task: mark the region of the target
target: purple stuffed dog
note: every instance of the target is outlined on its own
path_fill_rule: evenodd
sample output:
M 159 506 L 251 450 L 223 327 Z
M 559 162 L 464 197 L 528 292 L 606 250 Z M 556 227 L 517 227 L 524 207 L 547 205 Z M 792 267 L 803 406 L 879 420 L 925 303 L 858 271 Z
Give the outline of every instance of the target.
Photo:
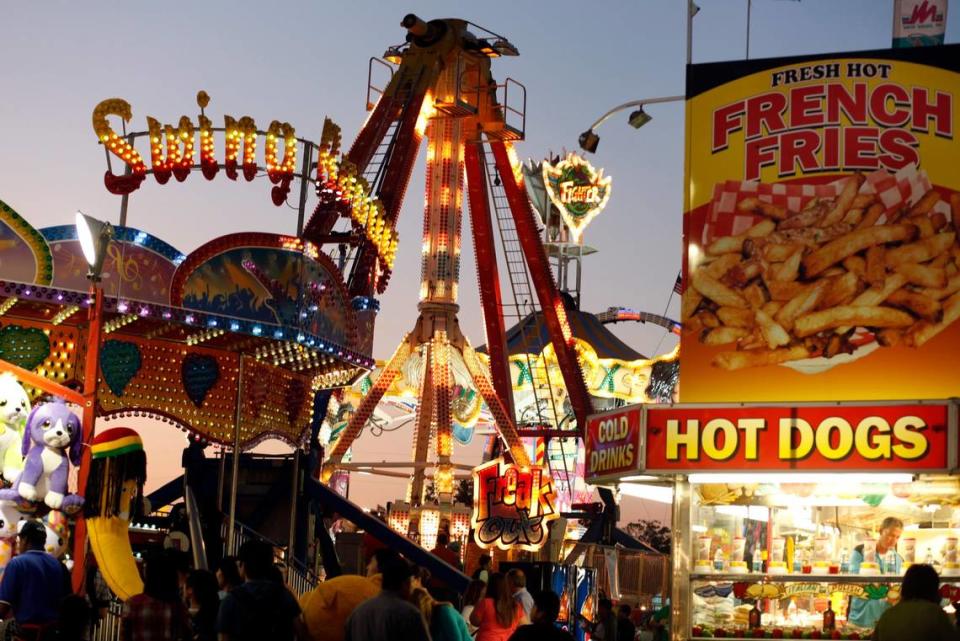
M 25 458 L 23 470 L 11 489 L 0 491 L 0 500 L 43 502 L 53 510 L 68 506 L 64 503 L 74 503 L 79 497 L 67 496 L 69 463 L 79 466 L 81 456 L 82 432 L 79 419 L 71 412 L 62 399 L 55 398 L 52 402 L 40 404 L 33 408 L 26 422 L 21 450 Z

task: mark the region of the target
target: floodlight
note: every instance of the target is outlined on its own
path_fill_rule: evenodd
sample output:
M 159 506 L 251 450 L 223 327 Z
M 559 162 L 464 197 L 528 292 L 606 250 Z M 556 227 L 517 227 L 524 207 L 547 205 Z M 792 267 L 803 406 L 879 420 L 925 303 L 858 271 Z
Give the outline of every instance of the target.
M 403 52 L 396 46 L 390 46 L 383 55 L 383 59 L 390 63 L 399 65 L 402 61 Z
M 599 143 L 599 137 L 591 128 L 581 134 L 579 137 L 579 144 L 582 149 L 590 153 L 595 153 Z
M 503 56 L 518 56 L 519 54 L 517 47 L 507 40 L 503 38 L 497 38 L 492 45 L 493 49 Z
M 631 113 L 628 118 L 628 122 L 633 128 L 638 129 L 652 120 L 652 116 L 646 113 L 641 105 L 639 108 Z
M 94 282 L 99 281 L 108 246 L 114 234 L 113 226 L 109 222 L 101 221 L 86 215 L 78 210 L 75 217 L 77 235 L 83 254 L 89 265 L 87 277 Z

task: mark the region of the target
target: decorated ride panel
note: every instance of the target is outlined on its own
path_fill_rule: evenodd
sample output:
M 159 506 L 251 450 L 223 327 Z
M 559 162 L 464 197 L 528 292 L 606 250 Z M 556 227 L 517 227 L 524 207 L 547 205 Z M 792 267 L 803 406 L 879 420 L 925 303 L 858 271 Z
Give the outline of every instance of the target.
M 354 317 L 364 306 L 351 305 L 337 267 L 311 245 L 302 245 L 295 239 L 255 233 L 259 242 L 239 244 L 251 250 L 247 264 L 233 262 L 250 277 L 251 289 L 260 288 L 260 317 L 251 312 L 249 319 L 230 314 L 171 306 L 172 287 L 178 275 L 197 292 L 223 289 L 226 283 L 207 261 L 210 247 L 223 247 L 223 243 L 208 243 L 189 258 L 162 241 L 134 228 L 117 228 L 104 265 L 104 322 L 100 357 L 99 408 L 107 421 L 132 414 L 160 418 L 211 442 L 233 443 L 237 396 L 237 370 L 241 352 L 245 354 L 240 436 L 245 448 L 270 436 L 299 444 L 310 423 L 314 390 L 347 384 L 374 361 L 349 345 L 356 342 Z M 88 309 L 92 302 L 84 259 L 73 227 L 61 226 L 38 231 L 0 202 L 0 358 L 62 384 L 78 384 L 82 379 Z M 291 313 L 294 301 L 308 313 Z M 26 386 L 33 399 L 43 393 Z M 210 279 L 211 287 L 203 286 L 202 277 Z
M 107 421 L 136 416 L 149 416 L 190 431 L 208 441 L 233 445 L 237 397 L 238 355 L 195 346 L 188 349 L 172 350 L 167 346 L 136 337 L 125 336 L 121 339 L 106 340 L 101 357 L 101 377 L 98 388 L 98 399 Z M 240 438 L 242 447 L 248 447 L 273 436 L 292 443 L 301 443 L 312 419 L 313 396 L 310 379 L 287 370 L 248 358 L 244 362 L 240 419 Z
M 115 241 L 109 244 L 101 275 L 101 285 L 107 297 L 124 298 L 165 305 L 170 301 L 170 285 L 177 267 L 185 258 L 183 254 L 165 242 L 140 230 L 129 227 L 115 227 L 114 232 Z M 90 286 L 87 277 L 88 265 L 77 238 L 76 227 L 71 225 L 44 228 L 41 232 L 49 245 L 53 260 L 53 286 L 85 292 Z
M 574 339 L 585 382 L 591 396 L 598 398 L 617 399 L 632 403 L 669 402 L 675 400 L 678 364 L 678 350 L 650 359 L 625 360 L 613 358 L 601 358 L 589 343 L 580 339 Z M 565 388 L 557 359 L 552 345 L 548 344 L 540 354 L 512 354 L 509 358 L 512 388 L 519 404 L 533 401 L 535 387 L 541 398 L 552 386 L 554 394 L 561 398 L 565 398 Z
M 175 305 L 195 310 L 295 328 L 305 333 L 323 337 L 342 347 L 357 345 L 357 329 L 355 317 L 340 271 L 327 255 L 321 252 L 312 244 L 293 237 L 262 233 L 243 233 L 224 236 L 204 245 L 188 256 L 174 277 L 170 301 Z
M 41 234 L 4 202 L 0 200 L 0 272 L 3 278 L 20 282 L 41 284 L 45 285 L 51 283 L 53 272 L 53 264 L 49 247 Z
M 0 358 L 19 367 L 33 371 L 53 381 L 64 385 L 78 380 L 82 355 L 78 329 L 74 326 L 18 318 L 14 320 L 3 318 L 4 322 L 0 322 Z M 27 384 L 22 385 L 33 400 L 43 396 L 44 392 Z M 9 295 L 7 283 L 0 287 L 0 294 Z

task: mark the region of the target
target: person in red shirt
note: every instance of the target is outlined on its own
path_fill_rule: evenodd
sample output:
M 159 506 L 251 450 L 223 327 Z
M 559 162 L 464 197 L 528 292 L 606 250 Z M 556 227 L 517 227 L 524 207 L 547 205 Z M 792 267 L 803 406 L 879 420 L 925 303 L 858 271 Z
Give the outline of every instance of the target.
M 448 532 L 440 531 L 437 536 L 437 544 L 430 552 L 458 570 L 462 569 L 459 554 L 449 547 L 450 540 Z
M 490 577 L 485 597 L 480 601 L 470 615 L 470 623 L 479 628 L 476 637 L 476 641 L 506 641 L 512 635 L 519 625 L 529 623 L 520 604 L 514 600 L 504 575 L 499 573 L 493 573 Z

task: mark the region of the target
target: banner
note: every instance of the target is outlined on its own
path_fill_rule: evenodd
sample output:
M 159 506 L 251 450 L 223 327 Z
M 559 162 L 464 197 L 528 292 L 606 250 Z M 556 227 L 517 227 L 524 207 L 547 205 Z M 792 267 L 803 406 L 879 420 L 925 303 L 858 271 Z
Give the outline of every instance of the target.
M 893 48 L 903 48 L 942 45 L 944 41 L 948 0 L 895 0 L 894 5 Z
M 641 405 L 621 408 L 600 414 L 592 415 L 587 418 L 584 446 L 586 455 L 585 479 L 592 484 L 602 477 L 624 474 L 637 469 L 640 463 L 640 441 Z
M 960 381 L 954 365 L 960 355 L 960 176 L 956 168 L 960 150 L 956 137 L 960 94 L 960 45 L 691 65 L 687 70 L 686 171 L 680 398 L 681 402 L 874 400 L 949 398 L 960 394 Z
M 646 459 L 644 472 L 852 472 L 899 472 L 946 471 L 956 464 L 956 452 L 949 451 L 950 430 L 955 428 L 954 407 L 944 403 L 916 405 L 742 406 L 647 407 L 644 427 Z

